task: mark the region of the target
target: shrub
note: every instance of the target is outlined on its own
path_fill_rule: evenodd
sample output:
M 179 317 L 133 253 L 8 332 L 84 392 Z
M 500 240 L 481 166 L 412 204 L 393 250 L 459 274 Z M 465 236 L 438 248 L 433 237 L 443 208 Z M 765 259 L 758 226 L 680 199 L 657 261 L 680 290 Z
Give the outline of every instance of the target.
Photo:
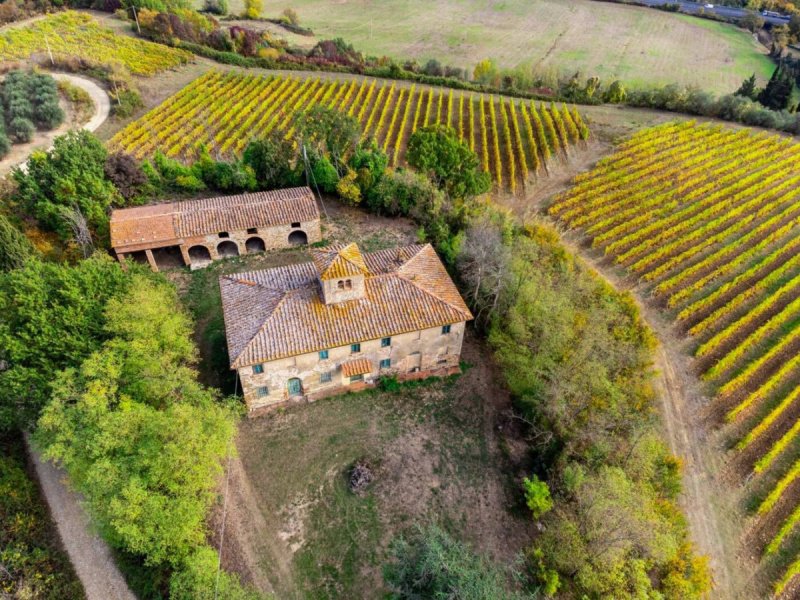
M 218 15 L 225 15 L 229 12 L 228 4 L 228 0 L 205 0 L 203 11 Z
M 294 9 L 290 8 L 286 8 L 282 13 L 282 18 L 288 23 L 294 26 L 300 26 L 300 21 L 299 17 L 297 13 Z
M 12 120 L 9 124 L 8 130 L 14 140 L 19 143 L 24 143 L 29 142 L 33 139 L 36 129 L 33 123 L 28 118 L 18 117 Z
M 4 130 L 0 129 L 0 158 L 4 157 L 11 149 L 11 142 Z
M 223 598 L 227 600 L 259 600 L 263 597 L 256 592 L 243 587 L 236 575 L 222 572 L 217 581 L 218 561 L 217 553 L 210 546 L 202 545 L 186 560 L 185 566 L 174 572 L 170 580 L 170 600 L 213 600 L 217 598 Z
M 49 130 L 58 127 L 64 120 L 65 116 L 63 111 L 59 105 L 57 99 L 49 99 L 35 107 L 34 112 L 34 117 L 38 126 L 43 129 Z
M 553 501 L 551 497 L 549 488 L 546 482 L 539 480 L 537 476 L 533 475 L 531 479 L 523 478 L 523 488 L 527 506 L 531 510 L 533 517 L 537 520 L 543 515 L 553 508 Z
M 360 204 L 361 200 L 361 191 L 357 183 L 357 173 L 353 169 L 348 168 L 346 173 L 338 182 L 336 186 L 336 190 L 342 200 L 354 206 Z
M 529 598 L 529 596 L 513 592 L 508 584 L 509 574 L 488 562 L 463 544 L 453 539 L 445 531 L 433 526 L 426 530 L 418 529 L 415 538 L 410 541 L 401 538 L 394 540 L 390 546 L 391 562 L 384 567 L 384 578 L 392 593 L 391 597 L 400 599 L 423 598 L 457 598 L 461 600 L 507 600 Z
M 127 89 L 123 89 L 112 95 L 112 109 L 115 116 L 122 118 L 126 118 L 131 116 L 136 110 L 144 105 L 139 93 L 133 90 Z

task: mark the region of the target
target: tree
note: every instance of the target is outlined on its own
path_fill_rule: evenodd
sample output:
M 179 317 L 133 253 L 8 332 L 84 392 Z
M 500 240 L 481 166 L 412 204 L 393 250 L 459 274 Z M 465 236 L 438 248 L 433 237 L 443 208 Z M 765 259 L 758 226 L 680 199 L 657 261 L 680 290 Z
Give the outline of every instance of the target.
M 745 79 L 734 95 L 746 97 L 754 101 L 758 98 L 760 91 L 757 87 L 755 74 L 752 74 L 749 78 Z
M 357 147 L 361 132 L 359 123 L 355 118 L 337 110 L 319 104 L 302 113 L 297 119 L 295 125 L 300 145 L 305 147 L 310 155 L 320 157 L 328 157 L 337 170 L 345 164 L 350 155 Z
M 0 272 L 20 268 L 24 265 L 25 261 L 34 256 L 36 252 L 34 248 L 26 236 L 10 222 L 6 215 L 0 214 Z
M 484 59 L 477 63 L 473 72 L 473 79 L 479 83 L 486 84 L 492 84 L 499 74 L 496 66 L 492 60 L 488 59 Z
M 70 132 L 54 139 L 54 148 L 47 152 L 34 152 L 29 159 L 26 170 L 14 169 L 13 175 L 18 187 L 15 198 L 28 213 L 36 218 L 46 227 L 56 232 L 65 240 L 72 236 L 72 229 L 64 219 L 65 209 L 77 208 L 86 218 L 95 235 L 104 241 L 108 235 L 108 213 L 110 206 L 122 204 L 122 199 L 112 182 L 105 177 L 106 150 L 100 140 L 86 130 Z
M 244 16 L 249 19 L 258 19 L 260 16 L 263 9 L 263 4 L 262 0 L 245 0 L 245 11 Z
M 411 136 L 407 151 L 407 160 L 410 165 L 430 178 L 437 187 L 443 191 L 451 200 L 465 200 L 489 191 L 491 187 L 491 180 L 489 174 L 481 171 L 479 158 L 466 144 L 460 141 L 454 129 L 439 125 L 420 129 Z
M 171 600 L 214 600 L 218 598 L 228 600 L 263 600 L 262 596 L 254 591 L 243 587 L 236 575 L 222 572 L 217 579 L 218 565 L 218 555 L 211 547 L 202 546 L 186 560 L 185 565 L 172 576 L 170 580 L 169 596 Z
M 90 511 L 106 539 L 116 547 L 143 557 L 146 565 L 182 566 L 206 539 L 206 512 L 215 498 L 214 490 L 221 471 L 221 460 L 230 450 L 234 427 L 231 411 L 197 381 L 193 367 L 197 352 L 191 340 L 191 322 L 179 302 L 173 285 L 144 274 L 135 274 L 125 295 L 109 301 L 104 313 L 105 332 L 110 338 L 76 368 L 69 368 L 53 376 L 52 398 L 40 417 L 34 439 L 46 458 L 63 464 L 74 487 L 84 495 Z
M 534 474 L 531 479 L 523 478 L 523 488 L 526 500 L 526 504 L 531 511 L 535 520 L 539 519 L 553 508 L 553 501 L 550 494 L 550 490 L 546 482 L 542 481 Z
M 84 359 L 97 350 L 108 334 L 104 326 L 106 301 L 127 289 L 131 273 L 138 268 L 133 264 L 127 274 L 112 257 L 99 255 L 72 266 L 29 260 L 19 268 L 0 275 L 0 361 L 7 363 L 7 368 L 0 371 L 0 430 L 31 427 L 51 395 L 54 375 L 59 370 L 79 366 Z
M 122 151 L 118 151 L 107 157 L 104 167 L 104 172 L 106 176 L 115 186 L 127 203 L 137 203 L 144 200 L 152 192 L 149 180 L 138 161 L 130 154 Z
M 436 526 L 424 529 L 418 527 L 415 537 L 410 541 L 400 538 L 393 541 L 390 547 L 391 561 L 384 566 L 384 578 L 391 591 L 390 597 L 399 600 L 410 600 L 420 598 L 457 598 L 461 600 L 523 600 L 531 597 L 511 590 L 508 582 L 510 574 L 494 566 Z
M 266 137 L 255 139 L 248 144 L 243 155 L 243 163 L 254 170 L 258 187 L 262 189 L 272 189 L 290 187 L 296 185 L 300 180 L 295 166 L 297 158 L 297 152 L 291 140 L 287 140 L 282 133 L 277 130 L 272 130 Z
M 764 27 L 765 22 L 761 15 L 748 11 L 739 21 L 739 25 L 753 33 L 758 31 Z
M 775 110 L 783 110 L 788 108 L 794 88 L 794 79 L 789 70 L 782 63 L 777 66 L 766 87 L 758 96 L 758 101 L 766 107 Z
M 464 242 L 457 260 L 457 265 L 465 284 L 465 295 L 475 315 L 476 323 L 484 325 L 491 322 L 496 315 L 500 298 L 509 280 L 509 272 L 511 257 L 509 242 L 510 235 L 505 235 L 501 226 L 487 219 L 481 219 L 474 221 L 466 231 Z
M 622 82 L 616 79 L 608 88 L 603 95 L 603 101 L 607 103 L 618 104 L 624 103 L 627 97 L 627 92 Z

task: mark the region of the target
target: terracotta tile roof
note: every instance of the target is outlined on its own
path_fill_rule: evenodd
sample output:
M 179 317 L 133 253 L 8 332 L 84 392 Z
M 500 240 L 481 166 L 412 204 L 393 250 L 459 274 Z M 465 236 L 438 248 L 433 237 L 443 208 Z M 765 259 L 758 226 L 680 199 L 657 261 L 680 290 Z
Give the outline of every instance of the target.
M 145 247 L 169 245 L 186 237 L 200 236 L 226 231 L 238 231 L 250 228 L 265 227 L 319 219 L 319 213 L 312 191 L 307 187 L 293 188 L 145 206 L 113 210 L 111 217 L 110 230 L 112 248 L 123 249 L 130 246 Z
M 431 245 L 413 245 L 362 255 L 367 272 L 365 282 L 366 293 L 363 298 L 327 305 L 321 300 L 317 264 L 311 262 L 252 272 L 221 276 L 220 285 L 228 348 L 232 369 L 267 361 L 473 319 L 471 314 Z
M 322 280 L 335 279 L 358 275 L 365 275 L 369 272 L 359 248 L 355 242 L 347 245 L 334 245 L 324 248 L 312 250 L 312 258 Z
M 342 372 L 345 377 L 350 377 L 370 373 L 372 370 L 372 363 L 366 358 L 358 358 L 342 364 Z

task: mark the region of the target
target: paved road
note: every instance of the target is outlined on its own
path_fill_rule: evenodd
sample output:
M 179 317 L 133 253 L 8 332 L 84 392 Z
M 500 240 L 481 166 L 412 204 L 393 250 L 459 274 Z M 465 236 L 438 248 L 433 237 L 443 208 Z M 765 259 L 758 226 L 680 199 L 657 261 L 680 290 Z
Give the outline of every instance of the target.
M 637 2 L 650 6 L 659 6 L 669 4 L 679 4 L 682 12 L 693 14 L 699 12 L 701 9 L 708 13 L 712 13 L 725 18 L 734 19 L 738 19 L 750 14 L 759 14 L 755 11 L 726 6 L 720 6 L 714 5 L 713 8 L 704 8 L 705 3 L 699 2 L 693 2 L 685 0 L 637 0 Z M 788 23 L 789 18 L 767 17 L 762 17 L 765 22 L 778 25 Z

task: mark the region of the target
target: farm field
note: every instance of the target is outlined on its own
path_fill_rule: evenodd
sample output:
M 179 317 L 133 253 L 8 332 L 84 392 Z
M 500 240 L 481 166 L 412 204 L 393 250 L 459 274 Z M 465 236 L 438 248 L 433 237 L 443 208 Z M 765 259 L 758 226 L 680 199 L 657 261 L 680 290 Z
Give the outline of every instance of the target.
M 749 552 L 762 555 L 765 572 L 775 581 L 775 592 L 784 593 L 800 571 L 800 429 L 800 195 L 799 144 L 789 138 L 750 130 L 688 123 L 670 123 L 638 132 L 590 171 L 575 178 L 574 187 L 555 198 L 548 212 L 562 223 L 585 233 L 594 247 L 641 282 L 693 340 L 696 369 L 714 397 L 712 409 L 726 424 L 732 440 L 733 469 L 746 482 L 744 491 L 752 517 L 748 527 Z
M 542 71 L 554 70 L 598 76 L 605 81 L 621 79 L 630 86 L 678 83 L 697 86 L 718 93 L 732 93 L 744 78 L 755 72 L 760 79 L 767 80 L 773 68 L 762 47 L 747 33 L 728 25 L 644 8 L 589 0 L 508 0 L 492 3 L 468 0 L 438 2 L 435 7 L 421 0 L 348 0 L 341 2 L 326 0 L 294 0 L 276 8 L 268 7 L 265 12 L 275 13 L 289 5 L 297 11 L 303 24 L 312 28 L 319 39 L 341 36 L 366 54 L 416 59 L 421 62 L 434 58 L 444 63 L 472 70 L 479 60 L 491 58 L 504 68 L 535 67 Z M 233 0 L 230 12 L 242 12 L 242 0 Z
M 226 157 L 239 156 L 250 140 L 273 130 L 285 131 L 287 139 L 293 134 L 292 120 L 295 114 L 318 104 L 336 108 L 356 118 L 361 124 L 363 138 L 372 137 L 389 156 L 393 167 L 403 163 L 407 141 L 416 129 L 435 123 L 448 124 L 479 155 L 484 170 L 490 173 L 497 187 L 514 193 L 523 189 L 532 176 L 545 172 L 547 163 L 553 156 L 566 156 L 570 146 L 588 138 L 589 132 L 576 108 L 521 102 L 500 97 L 457 92 L 452 90 L 399 85 L 394 82 L 367 78 L 343 80 L 252 75 L 235 72 L 210 71 L 118 133 L 108 142 L 111 149 L 122 149 L 143 159 L 160 150 L 170 157 L 188 161 L 196 157 L 203 144 L 215 154 Z
M 11 27 L 0 32 L 0 60 L 25 60 L 34 55 L 47 56 L 49 50 L 55 58 L 64 57 L 76 57 L 91 61 L 120 66 L 136 75 L 149 76 L 191 61 L 193 56 L 188 52 L 128 36 L 118 35 L 108 28 L 102 26 L 92 17 L 84 13 L 67 11 L 37 20 L 23 27 Z

